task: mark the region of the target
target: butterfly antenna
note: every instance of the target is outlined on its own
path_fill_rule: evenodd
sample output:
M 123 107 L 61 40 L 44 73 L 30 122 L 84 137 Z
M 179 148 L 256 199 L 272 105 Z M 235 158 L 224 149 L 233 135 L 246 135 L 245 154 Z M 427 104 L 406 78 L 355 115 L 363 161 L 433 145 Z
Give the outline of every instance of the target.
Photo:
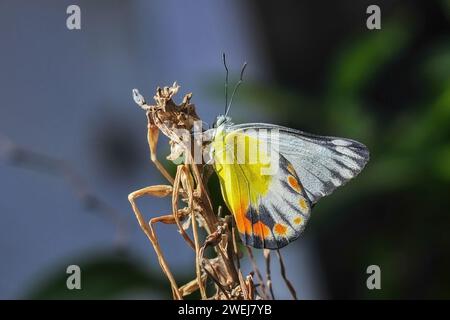
M 244 62 L 244 63 L 241 69 L 240 78 L 238 82 L 237 83 L 234 88 L 228 105 L 227 106 L 225 114 L 226 117 L 228 113 L 232 103 L 234 97 L 236 93 L 238 88 L 239 88 L 243 81 L 243 77 L 245 69 L 246 69 L 247 63 L 248 62 Z
M 226 71 L 225 84 L 225 112 L 226 114 L 228 103 L 228 79 L 229 71 L 226 62 L 226 57 L 225 53 L 222 54 L 223 62 Z

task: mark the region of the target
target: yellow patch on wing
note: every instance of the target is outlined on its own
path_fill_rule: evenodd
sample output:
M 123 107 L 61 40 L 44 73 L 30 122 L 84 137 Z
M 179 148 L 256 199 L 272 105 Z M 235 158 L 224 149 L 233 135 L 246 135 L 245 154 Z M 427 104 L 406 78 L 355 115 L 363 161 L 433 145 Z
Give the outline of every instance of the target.
M 214 155 L 214 167 L 220 181 L 221 189 L 224 200 L 230 210 L 234 215 L 239 232 L 245 234 L 258 236 L 262 239 L 270 236 L 270 229 L 263 222 L 258 222 L 252 225 L 251 221 L 246 217 L 251 205 L 257 209 L 260 197 L 264 197 L 268 192 L 272 177 L 271 175 L 262 175 L 263 168 L 269 168 L 270 164 L 267 160 L 267 155 L 262 152 L 259 140 L 243 133 L 234 133 L 226 134 L 222 132 L 217 134 L 213 141 Z
M 301 224 L 303 220 L 302 217 L 298 216 L 295 218 L 294 217 L 294 221 L 293 219 L 294 224 L 299 225 Z
M 277 223 L 274 226 L 273 230 L 276 235 L 282 236 L 286 236 L 287 232 L 287 226 L 283 224 Z
M 303 198 L 302 197 L 299 201 L 299 205 L 301 210 L 303 213 L 307 213 L 308 211 L 308 206 L 306 200 Z
M 291 187 L 296 191 L 299 193 L 301 192 L 301 188 L 299 184 L 297 179 L 294 176 L 290 175 L 288 177 L 288 182 Z

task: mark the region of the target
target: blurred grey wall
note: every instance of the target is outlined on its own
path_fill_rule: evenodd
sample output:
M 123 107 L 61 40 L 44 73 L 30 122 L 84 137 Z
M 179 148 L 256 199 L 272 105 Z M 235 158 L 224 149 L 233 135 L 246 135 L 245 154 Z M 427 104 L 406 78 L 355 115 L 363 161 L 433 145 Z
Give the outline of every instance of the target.
M 5 0 L 0 3 L 0 133 L 22 146 L 69 162 L 101 197 L 117 208 L 123 217 L 129 219 L 132 232 L 128 244 L 133 252 L 148 261 L 148 268 L 159 269 L 150 245 L 139 229 L 127 200 L 127 193 L 143 186 L 165 182 L 148 161 L 145 134 L 145 116 L 131 100 L 131 89 L 137 87 L 150 101 L 156 86 L 179 82 L 182 93 L 194 92 L 193 100 L 202 118 L 209 122 L 223 110 L 223 100 L 208 92 L 210 78 L 224 75 L 221 57 L 223 51 L 227 52 L 230 67 L 235 76 L 244 60 L 249 62 L 247 77 L 251 79 L 270 79 L 270 70 L 258 39 L 258 28 L 248 7 L 237 1 L 27 1 Z M 21 297 L 53 265 L 62 259 L 68 260 L 85 252 L 113 247 L 115 228 L 103 218 L 85 212 L 65 181 L 57 177 L 0 163 L 0 299 Z M 286 249 L 286 265 L 301 298 L 321 298 L 324 294 L 312 245 L 305 236 L 300 244 Z M 158 231 L 169 262 L 176 269 L 190 268 L 192 255 L 173 228 L 162 226 Z M 82 30 L 70 31 L 66 28 L 66 7 L 71 4 L 80 5 L 82 13 Z M 169 212 L 169 201 L 162 199 L 146 199 L 139 202 L 150 216 Z M 289 297 L 281 284 L 277 289 L 279 297 Z

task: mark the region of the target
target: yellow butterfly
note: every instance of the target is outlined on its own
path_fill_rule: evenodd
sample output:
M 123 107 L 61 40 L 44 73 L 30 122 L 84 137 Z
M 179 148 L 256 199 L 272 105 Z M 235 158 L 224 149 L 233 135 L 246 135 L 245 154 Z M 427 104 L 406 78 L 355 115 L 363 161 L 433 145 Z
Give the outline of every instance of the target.
M 222 193 L 225 203 L 234 216 L 238 230 L 244 243 L 257 248 L 278 249 L 297 239 L 303 230 L 310 216 L 311 208 L 320 198 L 329 194 L 355 176 L 362 170 L 369 159 L 369 151 L 363 144 L 349 139 L 319 136 L 272 124 L 254 123 L 234 125 L 229 117 L 219 116 L 214 131 L 211 152 L 214 158 L 214 167 L 219 179 Z M 273 138 L 272 132 L 276 132 L 277 138 Z M 239 149 L 243 150 L 239 156 Z
M 226 106 L 225 115 L 219 116 L 209 133 L 213 139 L 209 151 L 214 164 L 214 168 L 219 178 L 222 195 L 227 206 L 234 216 L 238 230 L 244 243 L 257 248 L 278 249 L 297 239 L 303 230 L 310 216 L 312 206 L 321 198 L 331 193 L 337 188 L 359 174 L 369 160 L 369 151 L 366 146 L 356 141 L 348 139 L 313 135 L 297 130 L 271 124 L 253 123 L 235 125 L 227 115 L 231 101 Z M 245 64 L 241 73 L 241 80 L 235 88 L 233 96 L 241 81 Z

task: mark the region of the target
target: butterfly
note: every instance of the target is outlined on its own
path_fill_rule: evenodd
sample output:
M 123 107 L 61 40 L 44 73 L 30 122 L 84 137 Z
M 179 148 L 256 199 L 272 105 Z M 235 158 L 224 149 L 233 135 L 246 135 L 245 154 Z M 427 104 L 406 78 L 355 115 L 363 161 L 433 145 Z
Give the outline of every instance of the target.
M 364 144 L 350 139 L 315 135 L 278 125 L 262 123 L 233 124 L 228 114 L 236 90 L 242 82 L 242 78 L 246 63 L 242 67 L 240 80 L 235 87 L 229 103 L 227 102 L 228 68 L 223 54 L 224 65 L 227 72 L 225 87 L 225 114 L 218 116 L 212 128 L 208 132 L 212 140 L 208 151 L 210 159 L 219 178 L 222 196 L 228 208 L 235 218 L 237 229 L 244 244 L 255 248 L 278 249 L 297 239 L 304 229 L 310 217 L 312 208 L 321 198 L 330 194 L 336 189 L 360 173 L 369 160 L 369 150 Z
M 261 123 L 232 124 L 230 117 L 219 116 L 216 121 L 210 152 L 214 160 L 214 168 L 219 178 L 222 195 L 228 208 L 235 218 L 237 228 L 243 242 L 247 245 L 257 248 L 278 249 L 297 239 L 305 227 L 311 214 L 311 209 L 319 199 L 331 193 L 337 188 L 359 174 L 369 160 L 369 151 L 366 146 L 359 142 L 343 138 L 319 136 L 277 125 Z M 244 150 L 239 156 L 239 148 Z M 275 138 L 273 132 L 277 133 Z
M 214 168 L 219 178 L 222 195 L 228 208 L 235 218 L 237 228 L 244 244 L 257 248 L 278 249 L 297 239 L 304 229 L 310 217 L 312 208 L 320 198 L 330 194 L 338 187 L 344 184 L 362 171 L 369 159 L 369 149 L 361 143 L 350 139 L 314 135 L 297 130 L 272 124 L 259 123 L 233 124 L 229 116 L 219 116 L 214 126 L 210 153 L 214 163 Z

